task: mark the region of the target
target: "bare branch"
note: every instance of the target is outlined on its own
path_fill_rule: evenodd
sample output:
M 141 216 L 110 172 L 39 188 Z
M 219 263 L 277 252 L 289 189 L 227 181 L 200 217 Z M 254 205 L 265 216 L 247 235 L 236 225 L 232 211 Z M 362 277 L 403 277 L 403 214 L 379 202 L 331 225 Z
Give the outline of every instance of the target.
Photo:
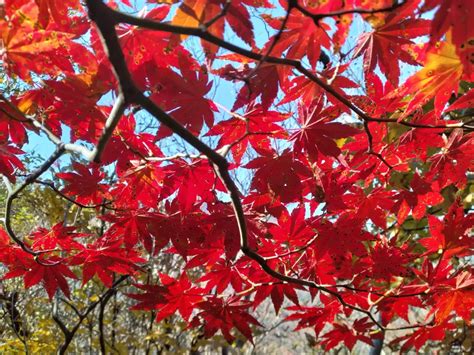
M 15 233 L 11 224 L 11 218 L 14 200 L 17 199 L 21 192 L 52 166 L 65 152 L 65 148 L 62 144 L 57 147 L 55 152 L 36 170 L 26 177 L 26 179 L 18 186 L 9 193 L 6 201 L 5 214 L 5 229 L 10 238 L 24 251 L 34 256 L 37 262 L 42 263 L 36 257 L 49 251 L 34 251 L 21 240 Z M 43 265 L 49 265 L 48 263 Z

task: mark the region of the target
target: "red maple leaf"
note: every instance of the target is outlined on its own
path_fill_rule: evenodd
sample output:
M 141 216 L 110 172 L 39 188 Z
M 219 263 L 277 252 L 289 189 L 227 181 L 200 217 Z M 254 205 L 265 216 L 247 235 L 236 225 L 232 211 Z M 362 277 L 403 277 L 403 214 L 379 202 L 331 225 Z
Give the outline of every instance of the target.
M 156 83 L 152 90 L 151 98 L 189 130 L 197 135 L 200 133 L 204 123 L 209 127 L 213 126 L 214 118 L 214 114 L 218 109 L 213 102 L 204 96 L 212 89 L 212 82 L 208 82 L 207 68 L 203 67 L 194 69 L 191 62 L 183 56 L 179 56 L 179 60 L 181 75 L 171 69 L 165 68 L 159 68 L 154 71 L 153 81 Z M 172 133 L 166 126 L 161 126 L 157 134 L 160 139 L 168 136 Z
M 274 47 L 270 54 L 274 56 L 281 56 L 284 52 L 286 58 L 295 59 L 299 60 L 306 56 L 312 67 L 315 67 L 321 52 L 321 47 L 328 49 L 330 46 L 330 38 L 327 32 L 331 27 L 323 22 L 317 24 L 309 17 L 298 11 L 293 11 L 287 21 L 285 28 L 278 39 L 271 37 L 263 50 L 264 52 L 269 50 L 270 46 Z M 266 15 L 265 20 L 274 30 L 279 31 L 283 20 L 282 18 L 273 18 Z M 277 40 L 276 44 L 272 43 Z
M 72 166 L 75 172 L 66 172 L 55 174 L 59 178 L 64 180 L 68 183 L 62 191 L 65 195 L 75 196 L 78 203 L 87 204 L 100 204 L 104 202 L 104 199 L 111 198 L 110 194 L 108 192 L 108 185 L 101 182 L 105 176 L 104 172 L 101 171 L 98 166 L 94 165 L 88 167 L 78 163 L 74 162 Z
M 457 256 L 470 255 L 470 251 L 474 248 L 474 243 L 473 238 L 468 236 L 474 225 L 474 219 L 472 215 L 464 216 L 464 208 L 458 201 L 452 204 L 448 212 L 445 216 L 443 222 L 431 214 L 428 218 L 431 236 L 423 239 L 419 242 L 427 249 L 427 253 L 436 253 L 443 252 L 445 258 L 449 258 L 453 256 Z
M 288 149 L 279 156 L 269 154 L 255 159 L 244 166 L 248 169 L 257 169 L 251 183 L 251 188 L 261 192 L 268 192 L 277 196 L 285 203 L 297 201 L 301 196 L 304 189 L 304 180 L 310 178 L 311 174 L 307 167 L 299 161 L 294 159 L 290 151 Z
M 121 247 L 123 241 L 109 242 L 103 239 L 99 239 L 94 243 L 86 246 L 86 248 L 79 253 L 73 256 L 71 260 L 72 265 L 82 265 L 82 285 L 86 284 L 94 275 L 98 276 L 105 286 L 112 287 L 114 279 L 114 273 L 125 275 L 130 275 L 135 273 L 139 267 L 139 263 L 144 263 L 145 259 L 141 258 L 137 252 L 133 250 L 128 250 Z
M 359 133 L 358 129 L 336 122 L 331 122 L 332 118 L 340 115 L 340 110 L 334 106 L 323 109 L 322 103 L 320 103 L 308 108 L 301 106 L 299 108 L 299 120 L 301 127 L 293 133 L 290 139 L 295 141 L 294 149 L 297 152 L 305 151 L 308 155 L 310 160 L 317 160 L 319 153 L 336 158 L 341 154 L 341 150 L 336 143 L 335 140 L 352 136 Z
M 287 119 L 288 115 L 282 114 L 275 111 L 264 111 L 260 105 L 249 106 L 244 114 L 240 115 L 235 115 L 230 119 L 220 122 L 212 127 L 206 134 L 206 136 L 220 136 L 218 147 L 223 148 L 227 146 L 231 146 L 231 151 L 236 164 L 240 164 L 241 160 L 249 145 L 258 152 L 262 154 L 271 151 L 271 145 L 270 138 L 278 138 L 282 139 L 287 137 L 286 131 L 277 123 Z
M 163 300 L 164 302 L 158 305 L 158 311 L 155 320 L 160 321 L 174 314 L 178 311 L 184 320 L 188 321 L 196 304 L 202 301 L 203 297 L 201 289 L 193 286 L 184 272 L 179 279 L 175 279 L 165 274 L 160 273 L 160 279 L 163 287 L 166 291 L 163 295 Z
M 41 263 L 37 263 L 31 255 L 18 248 L 10 251 L 14 253 L 14 260 L 8 265 L 9 271 L 3 276 L 3 280 L 22 276 L 24 281 L 25 288 L 30 288 L 35 285 L 41 283 L 46 290 L 50 301 L 54 296 L 58 288 L 63 292 L 66 297 L 70 297 L 70 289 L 66 278 L 77 279 L 76 275 L 72 272 L 62 258 L 55 256 L 46 257 L 41 257 Z
M 321 344 L 327 352 L 328 351 L 335 347 L 340 343 L 343 342 L 346 347 L 351 351 L 357 341 L 362 341 L 371 346 L 373 345 L 371 338 L 363 333 L 366 332 L 372 327 L 372 323 L 368 322 L 368 318 L 364 318 L 355 320 L 352 327 L 347 326 L 346 324 L 342 324 L 334 323 L 333 325 L 334 329 L 324 334 Z
M 206 337 L 211 337 L 220 329 L 226 340 L 230 343 L 234 340 L 234 336 L 231 333 L 231 329 L 235 327 L 237 329 L 248 339 L 253 343 L 252 331 L 249 324 L 260 326 L 260 323 L 246 311 L 252 304 L 248 302 L 243 302 L 236 298 L 231 298 L 227 300 L 217 297 L 212 297 L 198 304 L 198 306 L 202 311 L 196 316 L 203 319 L 204 333 Z
M 17 156 L 25 153 L 23 151 L 7 143 L 0 142 L 0 173 L 6 176 L 10 181 L 15 182 L 16 180 L 14 173 L 16 169 L 24 170 L 24 165 Z
M 409 52 L 409 47 L 415 43 L 409 39 L 425 35 L 429 32 L 431 21 L 423 19 L 402 19 L 398 13 L 391 13 L 386 19 L 384 24 L 374 29 L 374 31 L 362 34 L 358 40 L 354 53 L 354 58 L 363 54 L 364 58 L 364 72 L 368 74 L 373 72 L 378 64 L 382 73 L 384 73 L 393 86 L 398 86 L 399 76 L 400 76 L 399 59 L 415 66 L 417 63 Z
M 67 226 L 61 222 L 56 224 L 49 229 L 40 227 L 29 235 L 33 241 L 32 246 L 34 250 L 50 250 L 55 248 L 58 246 L 63 250 L 67 251 L 76 249 L 77 250 L 81 250 L 83 245 L 74 240 L 77 238 L 82 238 L 87 236 L 87 234 L 76 232 L 77 227 Z
M 469 325 L 473 319 L 472 312 L 474 308 L 474 279 L 471 272 L 466 270 L 455 277 L 455 286 L 434 296 L 435 306 L 428 315 L 428 316 L 434 312 L 436 317 L 436 323 L 441 324 L 450 319 L 450 316 L 453 311 L 458 315 Z

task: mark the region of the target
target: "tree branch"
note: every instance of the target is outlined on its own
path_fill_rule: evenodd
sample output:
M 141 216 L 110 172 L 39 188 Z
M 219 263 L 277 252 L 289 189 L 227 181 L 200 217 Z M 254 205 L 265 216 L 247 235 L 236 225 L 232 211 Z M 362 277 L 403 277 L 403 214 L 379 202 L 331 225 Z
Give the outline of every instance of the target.
M 4 217 L 5 219 L 5 229 L 10 238 L 24 251 L 34 256 L 36 261 L 41 264 L 47 266 L 52 264 L 43 264 L 36 257 L 49 251 L 34 251 L 21 240 L 15 233 L 11 224 L 11 218 L 14 200 L 17 199 L 21 192 L 52 166 L 65 152 L 65 148 L 63 144 L 58 145 L 56 150 L 40 167 L 29 175 L 26 178 L 21 184 L 10 192 L 7 197 Z
M 123 94 L 119 94 L 112 109 L 108 118 L 104 126 L 103 132 L 94 150 L 91 155 L 91 160 L 97 163 L 99 163 L 101 159 L 101 156 L 108 142 L 112 135 L 114 130 L 118 124 L 123 114 L 126 107 L 124 98 Z

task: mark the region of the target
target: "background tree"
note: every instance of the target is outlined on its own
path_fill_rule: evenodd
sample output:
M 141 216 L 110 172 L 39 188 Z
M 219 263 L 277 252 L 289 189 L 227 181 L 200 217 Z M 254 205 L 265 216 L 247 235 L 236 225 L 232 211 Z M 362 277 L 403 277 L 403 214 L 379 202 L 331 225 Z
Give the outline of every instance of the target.
M 4 178 L 4 228 L 0 230 L 1 300 L 6 321 L 2 327 L 3 351 L 132 353 L 222 351 L 297 351 L 351 351 L 355 346 L 394 351 L 435 347 L 471 351 L 473 292 L 472 260 L 473 194 L 473 28 L 468 24 L 473 10 L 469 0 L 435 1 L 256 1 L 192 0 L 155 2 L 48 1 L 11 0 L 2 3 L 1 20 L 0 172 Z M 280 340 L 294 328 L 304 330 L 294 343 Z M 60 330 L 62 339 L 50 340 Z

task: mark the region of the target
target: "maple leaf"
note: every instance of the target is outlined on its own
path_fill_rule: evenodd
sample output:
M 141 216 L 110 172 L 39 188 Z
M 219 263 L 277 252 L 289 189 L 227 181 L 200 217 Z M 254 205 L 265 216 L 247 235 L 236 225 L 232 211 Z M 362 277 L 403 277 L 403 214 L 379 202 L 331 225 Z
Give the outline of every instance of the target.
M 60 81 L 50 80 L 44 80 L 42 88 L 29 91 L 20 97 L 18 106 L 20 110 L 28 114 L 35 115 L 38 120 L 43 121 L 46 114 L 45 126 L 58 136 L 62 136 L 64 123 L 73 129 L 69 133 L 73 141 L 80 139 L 95 143 L 102 132 L 105 121 L 105 115 L 111 108 L 98 106 L 97 102 L 105 92 L 109 91 L 113 82 L 107 74 L 101 65 L 97 70 L 93 69 L 91 73 L 84 73 L 76 75 L 68 75 Z M 88 59 L 88 54 L 83 56 Z
M 427 179 L 438 180 L 442 189 L 452 183 L 459 188 L 465 187 L 467 179 L 466 172 L 474 165 L 474 134 L 463 134 L 462 129 L 454 129 L 445 143 L 440 152 L 431 156 L 428 161 L 432 163 L 430 170 L 427 174 Z
M 113 191 L 113 195 L 121 198 L 114 201 L 115 203 L 130 207 L 139 208 L 141 203 L 149 207 L 155 207 L 161 192 L 165 174 L 159 163 L 133 159 L 122 163 L 126 167 L 116 166 L 121 178 L 120 182 Z M 127 168 L 123 172 L 121 168 Z
M 445 323 L 438 325 L 421 327 L 412 333 L 402 337 L 400 337 L 392 341 L 392 343 L 397 343 L 406 340 L 403 344 L 400 350 L 403 351 L 408 351 L 411 347 L 415 347 L 416 350 L 420 350 L 420 349 L 428 340 L 439 341 L 444 340 L 448 330 L 452 330 L 456 327 L 449 323 Z
M 424 306 L 422 302 L 419 297 L 413 296 L 408 297 L 394 298 L 389 298 L 382 300 L 379 304 L 378 308 L 380 312 L 383 324 L 387 325 L 396 316 L 397 316 L 403 319 L 409 324 L 409 320 L 408 316 L 411 310 L 411 307 L 423 308 Z
M 212 265 L 216 264 L 222 260 L 223 252 L 224 248 L 223 243 L 223 238 L 207 238 L 212 239 L 205 242 L 206 247 L 205 249 L 199 248 L 193 248 L 187 251 L 187 256 L 191 257 L 189 261 L 187 261 L 186 265 L 186 269 L 189 269 L 204 265 Z M 230 239 L 232 238 L 234 241 L 235 233 L 225 233 L 228 231 L 222 229 L 215 226 L 211 233 L 224 234 L 224 236 L 230 235 Z M 227 248 L 229 256 L 228 259 L 234 258 L 239 249 L 239 245 L 236 245 L 236 248 Z M 234 244 L 238 244 L 238 239 L 237 243 Z
M 282 89 L 285 93 L 284 98 L 277 105 L 282 105 L 297 100 L 306 106 L 311 106 L 316 101 L 320 101 L 322 96 L 327 96 L 328 100 L 335 106 L 339 106 L 342 110 L 347 111 L 347 107 L 341 105 L 340 101 L 330 94 L 325 91 L 321 86 L 305 76 L 297 76 L 290 81 L 286 80 Z M 331 87 L 342 96 L 347 96 L 342 89 L 347 88 L 355 88 L 359 86 L 347 77 L 340 75 L 347 69 L 347 65 L 343 65 L 337 68 L 333 67 L 329 67 L 320 74 L 320 78 L 324 81 L 331 80 Z
M 409 269 L 408 265 L 412 258 L 409 253 L 406 246 L 402 247 L 398 247 L 395 242 L 395 240 L 389 241 L 385 238 L 381 237 L 379 241 L 372 247 L 370 247 L 370 258 L 367 258 L 365 268 L 370 271 L 371 278 L 378 279 L 384 279 L 389 282 L 392 277 L 409 275 Z
M 166 245 L 170 240 L 173 246 L 168 252 L 177 253 L 186 259 L 189 252 L 198 246 L 201 247 L 204 240 L 205 230 L 202 220 L 205 215 L 198 209 L 199 213 L 195 210 L 191 211 L 185 215 L 183 215 L 178 204 L 175 200 L 173 203 L 168 206 L 168 214 L 162 218 L 156 218 L 152 223 L 150 230 L 157 240 L 157 246 Z
M 384 24 L 375 28 L 374 31 L 362 34 L 358 40 L 357 45 L 354 51 L 354 58 L 363 55 L 364 61 L 364 71 L 366 75 L 374 71 L 378 63 L 382 72 L 394 86 L 398 86 L 399 77 L 400 75 L 399 60 L 415 65 L 417 64 L 406 48 L 414 44 L 410 39 L 425 35 L 429 32 L 430 26 L 430 21 L 422 19 L 400 19 L 398 13 L 392 13 L 386 19 Z
M 427 257 L 424 261 L 420 270 L 413 268 L 412 270 L 420 280 L 414 280 L 415 284 L 407 286 L 406 289 L 415 292 L 413 293 L 421 292 L 425 292 L 430 289 L 439 290 L 437 289 L 445 290 L 446 286 L 449 285 L 449 279 L 453 269 L 449 262 L 449 259 L 445 258 L 441 258 L 435 268 L 431 262 L 430 262 Z M 421 284 L 418 284 L 419 281 L 421 281 Z
M 390 101 L 384 96 L 393 90 L 393 86 L 388 79 L 384 84 L 380 78 L 375 72 L 366 72 L 364 76 L 366 94 L 361 96 L 355 94 L 351 99 L 362 109 L 373 117 L 381 116 L 387 112 L 387 108 L 390 104 Z
M 300 198 L 304 187 L 303 181 L 311 176 L 310 172 L 307 167 L 297 160 L 293 159 L 291 152 L 288 150 L 279 155 L 268 155 L 256 158 L 244 166 L 247 169 L 257 169 L 251 183 L 251 188 L 261 192 L 266 191 L 279 197 L 282 202 L 294 202 Z
M 190 317 L 195 305 L 202 301 L 203 297 L 201 294 L 202 290 L 196 287 L 193 287 L 185 272 L 182 274 L 179 279 L 175 279 L 165 274 L 161 273 L 159 276 L 163 287 L 166 291 L 163 296 L 165 302 L 158 305 L 159 309 L 156 316 L 156 321 L 160 321 L 174 314 L 178 311 L 184 320 L 188 321 Z
M 209 22 L 213 21 L 212 25 L 208 26 L 207 31 L 215 36 L 223 38 L 225 21 L 229 24 L 230 28 L 243 40 L 249 45 L 254 46 L 253 27 L 248 10 L 243 6 L 242 2 L 232 2 L 229 4 L 222 0 L 185 0 L 181 4 L 172 20 L 172 24 L 188 27 L 192 27 L 196 28 Z M 202 45 L 208 58 L 212 61 L 219 48 L 218 46 L 202 41 Z M 216 17 L 220 15 L 225 7 L 226 9 L 225 15 L 221 18 Z
M 367 331 L 372 325 L 371 323 L 367 322 L 368 318 L 354 320 L 354 327 L 348 327 L 347 325 L 343 324 L 334 323 L 333 325 L 334 329 L 324 334 L 321 344 L 327 352 L 328 351 L 337 346 L 341 341 L 351 351 L 357 341 L 362 341 L 371 346 L 373 345 L 371 338 L 363 334 L 362 332 Z
M 73 9 L 77 11 L 80 7 L 80 2 L 77 0 L 66 0 L 58 2 L 53 0 L 35 0 L 36 3 L 39 9 L 38 20 L 39 24 L 44 28 L 48 27 L 51 19 L 54 20 L 54 25 L 67 28 L 66 24 L 70 25 L 71 20 L 67 21 L 70 14 L 69 10 Z M 77 18 L 73 19 L 77 21 Z
M 133 250 L 128 250 L 121 247 L 122 240 L 110 242 L 99 238 L 95 243 L 86 246 L 86 248 L 71 258 L 71 265 L 82 265 L 82 284 L 85 285 L 94 275 L 98 276 L 105 286 L 112 287 L 114 279 L 114 273 L 125 275 L 134 274 L 139 267 L 138 264 L 142 263 L 146 260 L 141 258 L 137 252 Z
M 296 206 L 293 210 L 290 215 L 285 208 L 279 217 L 277 225 L 273 225 L 269 228 L 269 232 L 272 236 L 272 239 L 289 247 L 300 247 L 306 245 L 306 242 L 313 237 L 315 233 L 308 222 L 305 218 L 306 211 L 303 206 Z
M 286 58 L 295 59 L 299 60 L 306 56 L 309 62 L 314 69 L 321 53 L 321 46 L 329 50 L 330 44 L 330 38 L 327 32 L 330 28 L 326 23 L 322 22 L 317 24 L 309 17 L 298 11 L 292 11 L 288 19 L 285 28 L 279 37 L 276 44 L 272 44 L 276 40 L 275 36 L 271 37 L 263 50 L 266 53 L 272 45 L 273 47 L 272 51 L 269 55 L 280 56 L 284 53 Z M 263 18 L 275 30 L 279 32 L 283 18 L 272 18 L 270 15 Z
M 15 169 L 24 170 L 24 165 L 17 156 L 25 153 L 23 151 L 7 143 L 0 143 L 0 173 L 6 176 L 11 182 L 17 181 L 14 175 Z
M 223 260 L 219 260 L 217 263 L 212 264 L 207 274 L 203 275 L 197 282 L 206 282 L 206 286 L 204 288 L 205 291 L 209 293 L 213 288 L 220 295 L 230 284 L 232 288 L 238 292 L 242 291 L 243 285 L 242 287 L 243 282 L 241 277 L 238 271 L 231 265 Z
M 192 132 L 198 135 L 202 128 L 204 123 L 209 127 L 213 126 L 214 118 L 214 113 L 219 110 L 212 101 L 204 97 L 210 90 L 212 86 L 212 82 L 208 82 L 208 75 L 206 70 L 203 66 L 198 70 L 192 70 L 184 58 L 185 57 L 179 56 L 181 75 L 170 69 L 166 68 L 155 69 L 156 87 L 152 89 L 153 93 L 150 97 L 167 111 L 172 112 L 172 116 Z M 157 134 L 158 139 L 171 135 L 172 133 L 167 127 L 161 126 Z
M 169 196 L 178 190 L 177 201 L 184 213 L 189 212 L 197 201 L 198 197 L 203 201 L 214 201 L 214 195 L 211 189 L 215 189 L 219 191 L 225 191 L 221 182 L 216 177 L 208 162 L 200 159 L 196 159 L 189 164 L 183 160 L 177 160 L 165 168 L 166 176 L 163 182 L 163 196 Z
M 232 108 L 234 112 L 240 108 L 249 104 L 254 105 L 259 98 L 263 112 L 268 110 L 277 96 L 279 88 L 284 78 L 282 67 L 278 65 L 267 63 L 263 63 L 254 68 L 248 66 L 248 60 L 239 56 L 234 55 L 221 58 L 244 63 L 243 68 L 235 68 L 229 64 L 220 69 L 215 71 L 216 74 L 227 80 L 244 83 L 239 92 Z
M 101 134 L 103 129 L 106 118 L 105 114 L 111 108 L 100 107 L 96 104 L 99 99 L 108 89 L 108 82 L 96 83 L 101 77 L 84 74 L 85 75 L 69 76 L 61 81 L 46 81 L 44 82 L 47 87 L 49 105 L 48 110 L 49 116 L 48 123 L 54 121 L 67 124 L 74 130 L 71 134 L 73 141 L 80 139 L 95 142 Z
M 23 22 L 22 25 L 9 25 L 8 21 L 0 20 L 0 26 L 1 38 L 0 57 L 6 70 L 10 73 L 17 75 L 22 79 L 28 82 L 32 82 L 31 72 L 47 74 L 55 76 L 62 72 L 73 72 L 73 68 L 68 57 L 69 52 L 68 50 L 70 41 L 75 37 L 73 34 L 48 30 L 34 30 L 33 25 L 27 21 Z M 14 19 L 9 23 L 14 23 Z M 17 16 L 21 16 L 20 12 Z
M 474 307 L 474 279 L 469 271 L 465 271 L 457 275 L 455 279 L 456 285 L 450 289 L 437 295 L 434 297 L 436 306 L 430 313 L 436 312 L 436 323 L 441 324 L 447 321 L 452 311 L 456 312 L 468 325 L 471 324 L 472 318 L 471 314 Z
M 299 120 L 301 127 L 295 131 L 289 139 L 296 141 L 294 149 L 298 152 L 303 151 L 308 154 L 310 160 L 317 160 L 319 153 L 336 158 L 341 154 L 341 150 L 338 146 L 335 140 L 352 136 L 359 133 L 358 129 L 336 122 L 329 122 L 335 117 L 339 116 L 340 112 L 335 106 L 324 108 L 321 103 L 308 108 L 304 107 L 300 105 L 299 110 Z
M 474 47 L 467 0 L 411 0 L 396 4 L 391 0 L 312 1 L 216 0 L 109 1 L 103 5 L 94 1 L 8 0 L 0 1 L 0 56 L 4 97 L 0 102 L 0 174 L 14 182 L 17 168 L 28 170 L 10 197 L 19 197 L 5 217 L 8 234 L 0 227 L 0 262 L 7 271 L 4 278 L 21 278 L 30 295 L 43 287 L 50 299 L 59 291 L 76 295 L 81 282 L 68 282 L 78 274 L 88 289 L 101 289 L 102 296 L 84 306 L 79 299 L 68 301 L 71 308 L 86 312 L 115 294 L 116 281 L 134 278 L 131 309 L 150 311 L 160 321 L 172 322 L 177 313 L 186 344 L 190 327 L 207 338 L 219 332 L 231 343 L 239 332 L 251 342 L 258 333 L 255 309 L 269 300 L 278 314 L 286 302 L 296 305 L 286 310 L 298 330 L 310 326 L 326 352 L 338 346 L 353 350 L 359 341 L 369 344 L 380 336 L 371 317 L 358 319 L 353 308 L 380 313 L 383 326 L 397 320 L 410 323 L 400 339 L 402 352 L 445 337 L 458 316 L 466 323 L 472 322 L 473 279 L 468 260 L 473 251 L 470 179 L 474 154 L 471 115 Z M 30 187 L 37 174 L 49 175 L 55 157 L 32 165 L 29 154 L 36 149 L 26 142 L 33 133 L 65 148 L 81 146 L 93 150 L 101 136 L 107 142 L 100 164 L 86 165 L 78 154 L 61 157 L 72 166 L 57 175 L 64 188 L 60 191 Z M 75 209 L 74 226 L 57 222 L 56 211 L 29 232 L 17 225 L 17 211 L 39 195 L 58 206 L 52 193 L 100 209 Z M 194 146 L 190 153 L 174 140 L 186 136 L 165 127 L 142 111 L 135 87 L 193 135 L 184 140 Z M 271 276 L 269 270 L 327 287 L 330 295 L 319 287 L 306 287 Z M 402 63 L 423 66 L 397 89 Z M 0 289 L 13 325 L 16 293 Z M 110 101 L 123 94 L 125 111 L 114 122 Z M 226 188 L 214 170 L 213 163 L 228 169 L 238 189 L 225 179 Z M 426 309 L 428 325 L 411 323 L 414 307 Z M 214 96 L 233 107 L 227 117 L 218 117 Z M 260 22 L 271 27 L 266 37 L 256 34 L 253 28 Z M 158 267 L 162 273 L 156 283 L 153 276 L 138 273 Z M 121 309 L 127 302 L 117 293 L 113 304 Z M 228 164 L 216 156 L 233 154 Z M 75 340 L 83 344 L 84 334 L 77 331 Z M 136 334 L 148 333 L 141 321 Z M 205 151 L 199 141 L 214 150 L 215 155 Z M 220 78 L 230 81 L 230 85 L 217 85 Z M 209 158 L 189 156 L 204 151 Z M 359 117 L 367 121 L 363 134 Z M 287 7 L 286 27 L 280 30 Z M 360 35 L 370 25 L 374 31 Z M 88 282 L 97 275 L 97 286 Z
M 440 1 L 430 0 L 423 6 L 423 10 L 429 10 L 439 5 L 439 7 L 435 13 L 431 26 L 430 44 L 435 45 L 436 41 L 440 40 L 443 35 L 450 30 L 452 34 L 453 44 L 457 46 L 458 53 L 462 51 L 459 50 L 469 45 L 469 41 L 474 37 L 474 31 L 470 22 L 470 18 L 468 14 L 472 13 L 473 8 L 472 3 L 468 0 L 452 0 Z M 472 65 L 471 58 L 460 56 L 465 66 Z
M 275 111 L 264 111 L 260 105 L 248 107 L 246 112 L 241 115 L 235 115 L 230 119 L 220 122 L 212 127 L 206 134 L 206 136 L 220 136 L 218 147 L 222 148 L 230 145 L 232 154 L 236 164 L 240 164 L 241 160 L 249 145 L 259 153 L 264 154 L 271 151 L 271 145 L 270 138 L 278 138 L 282 139 L 287 137 L 286 131 L 277 123 L 287 119 L 288 115 L 282 114 Z
M 254 309 L 265 300 L 269 295 L 272 302 L 275 310 L 275 314 L 279 315 L 278 314 L 284 301 L 285 297 L 295 304 L 299 305 L 298 297 L 294 285 L 284 284 L 277 284 L 273 285 L 266 285 L 258 287 L 258 288 L 253 301 Z
M 371 234 L 363 230 L 362 227 L 363 222 L 357 219 L 349 214 L 345 214 L 337 220 L 334 224 L 322 219 L 318 219 L 313 222 L 313 227 L 318 231 L 318 237 L 315 241 L 315 247 L 319 255 L 322 256 L 327 253 L 329 256 L 337 261 L 342 261 L 347 254 L 358 255 L 364 255 L 366 251 L 362 243 L 373 238 Z
M 105 175 L 95 164 L 89 167 L 83 165 L 79 163 L 74 162 L 71 167 L 77 172 L 65 172 L 56 174 L 57 177 L 66 181 L 67 183 L 66 187 L 61 191 L 67 195 L 76 196 L 76 202 L 84 204 L 101 204 L 105 199 L 112 198 L 108 192 L 108 185 L 101 182 L 104 179 Z
M 434 110 L 436 115 L 439 116 L 450 98 L 452 93 L 457 93 L 459 82 L 463 75 L 464 68 L 458 55 L 456 54 L 455 47 L 451 42 L 445 41 L 428 51 L 423 62 L 424 67 L 415 74 L 407 79 L 403 86 L 389 94 L 388 97 L 404 97 L 409 95 L 408 104 L 402 115 L 398 119 L 402 120 L 433 98 L 434 98 Z
M 139 163 L 137 159 L 151 156 L 156 157 L 160 157 L 164 155 L 155 143 L 155 135 L 150 133 L 144 132 L 136 134 L 136 121 L 134 115 L 128 115 L 123 117 L 119 122 L 114 133 L 104 151 L 101 161 L 105 164 L 109 164 L 117 161 L 117 165 L 116 170 L 119 176 L 125 176 L 129 177 L 134 174 L 128 174 L 127 170 L 131 169 Z M 155 177 L 159 176 L 156 171 L 155 172 Z
M 104 215 L 103 220 L 113 223 L 107 231 L 107 236 L 113 239 L 124 241 L 126 247 L 129 249 L 133 248 L 140 240 L 148 252 L 156 254 L 168 243 L 168 239 L 159 239 L 154 237 L 152 231 L 152 226 L 160 216 L 160 215 L 147 212 L 143 210 L 133 210 L 120 213 Z
M 473 249 L 474 245 L 471 237 L 469 237 L 469 233 L 472 229 L 474 224 L 474 218 L 469 215 L 465 217 L 463 207 L 458 201 L 452 204 L 448 212 L 445 216 L 443 222 L 434 216 L 430 215 L 428 219 L 431 237 L 422 239 L 420 243 L 427 249 L 427 253 L 436 253 L 443 252 L 446 259 L 453 256 L 461 256 L 470 254 L 469 250 Z
M 452 104 L 444 111 L 448 112 L 453 110 L 457 110 L 464 109 L 474 107 L 474 89 L 471 89 L 463 95 L 461 96 Z
M 20 146 L 28 141 L 26 127 L 28 127 L 27 122 L 21 117 L 19 117 L 18 112 L 14 109 L 15 105 L 14 103 L 18 100 L 13 97 L 8 99 L 11 102 L 0 101 L 0 142 L 6 142 L 10 139 L 16 145 Z
M 387 211 L 391 209 L 393 205 L 393 194 L 387 191 L 380 189 L 375 189 L 367 195 L 365 194 L 363 189 L 353 189 L 350 194 L 343 195 L 343 200 L 346 205 L 353 208 L 355 214 L 360 217 L 369 219 L 380 228 L 385 229 L 387 222 L 386 217 Z
M 147 88 L 157 77 L 155 71 L 157 66 L 160 68 L 168 68 L 173 67 L 178 69 L 182 66 L 179 58 L 186 57 L 191 62 L 192 57 L 188 51 L 180 44 L 176 37 L 168 33 L 149 30 L 126 24 L 121 24 L 117 30 L 124 55 L 134 81 L 142 88 Z M 148 11 L 146 7 L 139 13 L 139 17 L 159 22 L 164 20 L 168 15 L 170 10 L 169 6 L 159 6 Z M 193 68 L 197 67 L 197 63 L 193 63 Z
M 81 250 L 83 245 L 73 240 L 76 238 L 82 238 L 87 236 L 87 234 L 76 232 L 76 227 L 63 225 L 65 224 L 61 222 L 51 227 L 51 229 L 39 228 L 30 234 L 30 238 L 33 239 L 32 247 L 36 250 L 50 250 L 55 248 L 58 246 L 67 251 L 76 249 Z
M 166 287 L 158 285 L 148 285 L 134 284 L 134 286 L 146 292 L 143 293 L 128 293 L 127 296 L 138 301 L 139 302 L 130 308 L 133 310 L 144 310 L 149 311 L 159 309 L 162 305 L 166 303 L 165 295 L 167 290 L 166 291 Z
M 66 278 L 77 279 L 76 275 L 74 274 L 64 262 L 64 260 L 56 256 L 52 256 L 47 258 L 42 258 L 42 263 L 40 264 L 33 259 L 33 256 L 21 250 L 17 250 L 15 254 L 15 263 L 8 265 L 9 270 L 3 277 L 3 279 L 8 279 L 22 276 L 23 278 L 25 288 L 29 288 L 42 282 L 42 284 L 46 291 L 50 300 L 54 297 L 55 293 L 59 289 L 63 292 L 66 297 L 70 298 L 70 289 Z
M 327 323 L 333 324 L 336 315 L 340 313 L 340 305 L 336 302 L 332 301 L 328 301 L 328 299 L 323 296 L 324 307 L 293 306 L 287 308 L 288 311 L 296 312 L 285 318 L 285 321 L 299 321 L 295 329 L 296 330 L 313 327 L 317 336 L 320 334 Z
M 235 339 L 230 332 L 233 327 L 237 328 L 243 335 L 253 343 L 252 331 L 250 327 L 250 324 L 261 326 L 257 320 L 245 311 L 247 309 L 252 305 L 248 302 L 242 302 L 236 297 L 226 300 L 216 297 L 212 297 L 198 304 L 198 307 L 203 310 L 196 316 L 203 319 L 204 335 L 208 338 L 212 336 L 219 330 L 221 331 L 227 341 L 230 343 Z
M 431 184 L 425 181 L 417 174 L 415 174 L 410 184 L 410 190 L 401 190 L 396 199 L 398 200 L 393 209 L 398 212 L 397 217 L 397 222 L 401 225 L 406 219 L 411 209 L 413 218 L 418 220 L 424 217 L 427 206 L 434 206 L 440 204 L 444 200 L 439 191 L 439 186 L 435 183 Z

